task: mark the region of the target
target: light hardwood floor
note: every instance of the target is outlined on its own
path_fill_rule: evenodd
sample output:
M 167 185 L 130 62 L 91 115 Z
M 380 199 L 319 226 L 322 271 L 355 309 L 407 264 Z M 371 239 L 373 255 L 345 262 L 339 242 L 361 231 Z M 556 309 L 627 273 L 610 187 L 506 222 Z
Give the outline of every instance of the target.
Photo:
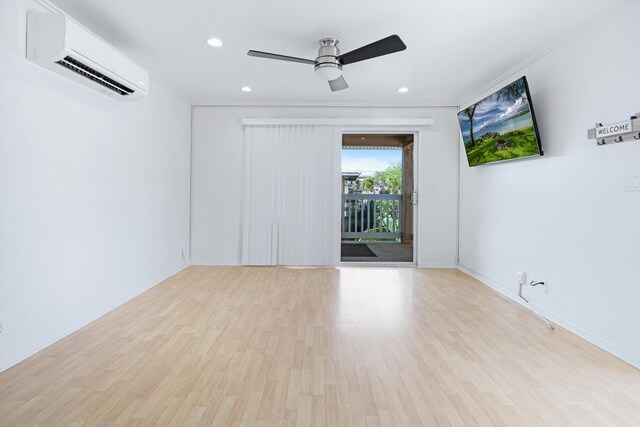
M 0 374 L 0 426 L 23 425 L 240 425 L 253 426 L 314 425 L 359 426 L 530 425 L 551 426 L 640 425 L 640 371 L 560 328 L 551 333 L 538 317 L 456 270 L 422 270 L 410 268 L 380 268 L 302 269 L 247 267 L 190 267 L 70 336 Z

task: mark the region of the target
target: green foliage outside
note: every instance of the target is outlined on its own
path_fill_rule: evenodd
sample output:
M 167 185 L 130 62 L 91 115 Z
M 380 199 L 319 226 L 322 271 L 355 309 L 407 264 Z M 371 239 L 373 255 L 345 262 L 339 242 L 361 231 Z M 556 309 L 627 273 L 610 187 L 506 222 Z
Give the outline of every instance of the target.
M 376 172 L 375 174 L 364 179 L 361 184 L 365 192 L 369 193 L 373 193 L 375 187 L 384 187 L 389 194 L 400 194 L 402 191 L 402 165 L 398 163 L 389 167 L 383 171 Z
M 474 166 L 483 163 L 536 155 L 538 154 L 538 147 L 535 133 L 532 126 L 527 128 L 506 133 L 493 138 L 482 141 L 477 139 L 474 146 L 470 142 L 464 145 L 468 156 L 470 166 Z M 509 145 L 509 149 L 498 150 L 498 145 L 500 141 L 506 141 Z
M 362 187 L 365 193 L 372 193 L 376 184 L 376 181 L 373 176 L 369 176 L 362 181 Z

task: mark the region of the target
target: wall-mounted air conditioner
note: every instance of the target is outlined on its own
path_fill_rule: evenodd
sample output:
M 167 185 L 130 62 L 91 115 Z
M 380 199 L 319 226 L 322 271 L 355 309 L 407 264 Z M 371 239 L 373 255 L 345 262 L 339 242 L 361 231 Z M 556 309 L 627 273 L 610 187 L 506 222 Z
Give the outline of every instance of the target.
M 148 73 L 119 52 L 85 29 L 61 14 L 41 12 L 29 12 L 27 16 L 27 59 L 113 98 L 123 100 L 134 100 L 147 95 L 149 80 Z

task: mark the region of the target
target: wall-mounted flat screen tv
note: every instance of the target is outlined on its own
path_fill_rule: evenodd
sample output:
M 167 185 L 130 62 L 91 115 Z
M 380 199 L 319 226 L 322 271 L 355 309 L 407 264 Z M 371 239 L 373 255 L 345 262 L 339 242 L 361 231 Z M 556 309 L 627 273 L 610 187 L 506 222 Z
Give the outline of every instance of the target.
M 461 110 L 458 114 L 458 118 L 462 134 L 463 144 L 470 167 L 488 163 L 499 162 L 543 155 L 543 153 L 526 77 L 524 76 L 472 105 Z

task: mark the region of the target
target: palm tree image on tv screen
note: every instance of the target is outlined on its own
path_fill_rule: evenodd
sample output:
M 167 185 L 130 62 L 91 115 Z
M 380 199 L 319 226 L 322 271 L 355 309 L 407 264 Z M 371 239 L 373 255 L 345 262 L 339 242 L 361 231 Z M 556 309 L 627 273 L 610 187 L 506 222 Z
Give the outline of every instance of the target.
M 460 111 L 458 117 L 463 139 L 464 146 L 470 167 L 488 163 L 534 156 L 542 156 L 542 152 L 528 90 L 526 78 L 523 77 L 476 103 Z

